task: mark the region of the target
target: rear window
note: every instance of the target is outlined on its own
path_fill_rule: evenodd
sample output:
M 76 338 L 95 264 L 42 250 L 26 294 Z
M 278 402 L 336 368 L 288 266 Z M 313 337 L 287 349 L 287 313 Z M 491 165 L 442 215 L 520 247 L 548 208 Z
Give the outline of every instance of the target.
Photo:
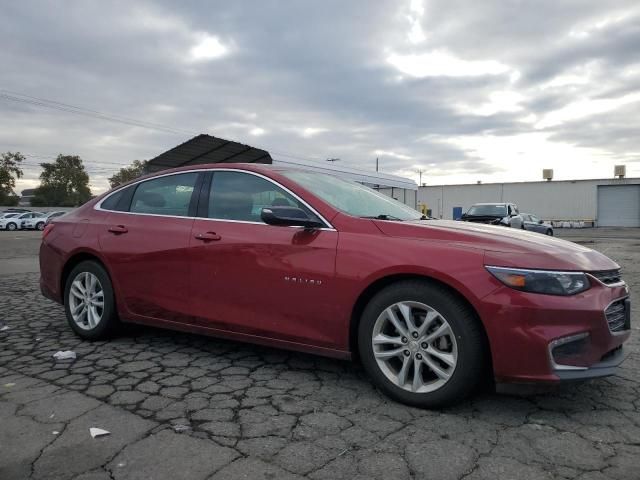
M 493 205 L 490 204 L 486 205 L 475 205 L 471 207 L 467 213 L 467 215 L 478 216 L 500 216 L 502 217 L 507 215 L 507 209 L 505 205 Z

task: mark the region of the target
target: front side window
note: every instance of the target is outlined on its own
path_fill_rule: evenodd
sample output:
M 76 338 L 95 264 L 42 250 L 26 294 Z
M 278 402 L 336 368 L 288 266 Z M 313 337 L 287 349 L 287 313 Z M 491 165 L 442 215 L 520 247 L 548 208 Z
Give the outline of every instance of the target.
M 240 172 L 221 171 L 214 172 L 209 196 L 208 217 L 216 219 L 257 222 L 263 223 L 261 219 L 261 211 L 263 207 L 278 206 L 288 206 L 301 208 L 312 218 L 316 217 L 307 207 L 287 192 L 275 184 L 263 178 L 251 174 Z
M 189 173 L 177 174 L 151 179 L 138 184 L 131 202 L 130 212 L 135 213 L 142 213 L 175 216 L 189 216 L 189 206 L 198 174 L 197 172 L 191 172 Z
M 394 220 L 417 220 L 422 218 L 422 214 L 401 203 L 394 199 L 358 183 L 344 180 L 328 174 L 305 171 L 290 170 L 280 172 L 285 176 L 296 182 L 337 209 L 347 214 L 358 217 L 375 218 Z

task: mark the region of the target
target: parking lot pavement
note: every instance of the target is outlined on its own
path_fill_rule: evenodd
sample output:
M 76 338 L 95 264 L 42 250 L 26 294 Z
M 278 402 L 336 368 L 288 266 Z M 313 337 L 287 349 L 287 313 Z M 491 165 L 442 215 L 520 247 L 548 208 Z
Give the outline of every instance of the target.
M 39 272 L 38 258 L 37 257 L 42 232 L 36 231 L 12 231 L 0 230 L 0 275 L 34 272 Z
M 615 377 L 565 387 L 554 393 L 522 397 L 483 394 L 445 411 L 424 411 L 394 403 L 376 391 L 358 366 L 351 363 L 203 337 L 133 326 L 112 341 L 91 343 L 79 340 L 67 327 L 62 308 L 38 295 L 36 273 L 0 273 L 0 330 L 0 372 L 0 478 L 114 479 L 254 479 L 378 479 L 488 479 L 503 478 L 534 479 L 561 478 L 585 480 L 638 478 L 640 465 L 640 347 L 636 333 L 628 344 L 629 357 Z M 640 294 L 640 243 L 636 234 L 619 238 L 585 230 L 575 239 L 607 253 L 622 264 L 634 298 Z M 3 265 L 9 243 L 28 257 L 27 241 L 11 243 L 0 235 Z M 51 355 L 60 350 L 74 350 L 78 357 L 73 361 L 55 361 Z M 89 433 L 90 426 L 108 430 L 111 434 L 93 439 Z M 637 301 L 633 310 L 636 328 L 638 316 Z

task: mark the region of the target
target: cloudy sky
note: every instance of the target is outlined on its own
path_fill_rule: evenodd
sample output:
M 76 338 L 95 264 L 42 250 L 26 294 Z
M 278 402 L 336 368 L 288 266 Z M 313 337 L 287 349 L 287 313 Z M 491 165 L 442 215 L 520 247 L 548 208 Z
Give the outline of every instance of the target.
M 138 1 L 134 2 L 75 1 L 57 2 L 3 2 L 0 30 L 0 151 L 19 150 L 28 155 L 24 178 L 17 189 L 37 185 L 38 164 L 61 153 L 81 155 L 90 171 L 94 193 L 104 190 L 113 171 L 135 159 L 150 158 L 188 139 L 192 134 L 207 133 L 268 149 L 274 157 L 296 157 L 320 161 L 337 156 L 344 165 L 373 169 L 378 156 L 382 171 L 418 178 L 415 170 L 424 168 L 423 182 L 430 184 L 473 182 L 540 180 L 542 168 L 554 168 L 556 179 L 612 177 L 614 164 L 626 164 L 628 176 L 640 176 L 640 4 L 636 1 L 569 0 L 313 1 Z

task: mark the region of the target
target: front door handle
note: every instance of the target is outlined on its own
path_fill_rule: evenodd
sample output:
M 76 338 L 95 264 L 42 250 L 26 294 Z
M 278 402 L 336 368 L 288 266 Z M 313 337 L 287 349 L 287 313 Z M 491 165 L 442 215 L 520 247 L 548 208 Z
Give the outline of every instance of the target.
M 128 229 L 123 225 L 116 225 L 108 228 L 109 232 L 117 235 L 127 233 Z
M 214 232 L 207 232 L 203 233 L 195 234 L 195 238 L 199 240 L 207 242 L 210 241 L 217 241 L 221 240 L 221 236 L 217 234 Z

